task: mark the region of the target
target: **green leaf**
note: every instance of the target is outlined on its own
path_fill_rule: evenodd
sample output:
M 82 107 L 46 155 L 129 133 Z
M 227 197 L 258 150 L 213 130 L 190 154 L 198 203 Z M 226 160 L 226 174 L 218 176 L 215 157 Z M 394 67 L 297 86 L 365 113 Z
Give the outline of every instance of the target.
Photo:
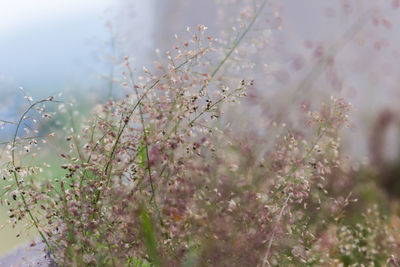
M 147 160 L 146 149 L 145 145 L 140 145 L 138 153 L 139 161 L 140 159 L 139 165 L 140 167 L 145 168 L 145 164 Z
M 144 239 L 145 247 L 146 245 L 148 255 L 151 261 L 154 265 L 155 266 L 161 266 L 161 264 L 159 256 L 157 250 L 157 246 L 153 224 L 149 215 L 145 209 L 143 207 L 141 214 L 141 222 L 142 234 Z

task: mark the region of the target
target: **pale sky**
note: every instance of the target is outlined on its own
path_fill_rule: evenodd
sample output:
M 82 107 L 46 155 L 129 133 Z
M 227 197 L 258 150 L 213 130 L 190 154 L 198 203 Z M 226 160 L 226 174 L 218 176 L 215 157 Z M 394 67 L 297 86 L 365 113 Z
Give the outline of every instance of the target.
M 0 0 L 0 35 L 3 35 L 13 31 L 17 31 L 25 27 L 29 24 L 43 23 L 66 18 L 71 16 L 82 15 L 86 13 L 96 13 L 101 14 L 108 7 L 112 4 L 112 0 Z
M 152 35 L 152 27 L 150 22 L 152 18 L 151 0 L 0 0 L 0 94 L 9 92 L 13 93 L 18 86 L 23 86 L 33 96 L 43 96 L 60 92 L 71 89 L 80 90 L 86 90 L 90 87 L 95 87 L 101 90 L 99 82 L 109 84 L 103 79 L 99 79 L 98 75 L 109 74 L 110 65 L 109 61 L 111 35 L 105 21 L 111 20 L 117 28 L 124 21 L 120 14 L 122 10 L 126 9 L 123 4 L 129 3 L 133 13 L 133 18 L 126 22 L 129 32 L 124 33 L 135 38 L 129 55 L 133 58 L 143 58 L 143 53 L 135 51 L 143 51 L 142 47 L 151 43 Z

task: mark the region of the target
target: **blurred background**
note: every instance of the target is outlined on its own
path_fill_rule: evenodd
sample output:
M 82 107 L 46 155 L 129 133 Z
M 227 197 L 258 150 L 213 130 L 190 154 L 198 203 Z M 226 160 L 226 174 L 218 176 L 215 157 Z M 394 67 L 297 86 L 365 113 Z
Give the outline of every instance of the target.
M 399 133 L 400 99 L 400 34 L 400 1 L 352 0 L 337 0 L 331 1 L 309 0 L 296 1 L 282 0 L 268 2 L 265 13 L 257 22 L 252 32 L 235 53 L 238 58 L 245 57 L 252 61 L 248 69 L 239 73 L 247 76 L 242 78 L 257 80 L 253 95 L 257 97 L 258 111 L 249 108 L 246 112 L 271 112 L 276 120 L 289 121 L 296 125 L 296 113 L 302 107 L 312 105 L 333 95 L 345 98 L 353 103 L 352 126 L 343 141 L 347 152 L 354 160 L 355 169 L 361 164 L 372 165 L 380 176 L 399 177 L 395 169 L 399 161 L 400 143 Z M 251 6 L 259 1 L 247 0 L 117 0 L 55 0 L 0 0 L 0 120 L 16 121 L 27 103 L 19 87 L 36 100 L 51 95 L 63 94 L 63 99 L 76 102 L 76 111 L 82 114 L 97 103 L 101 103 L 112 97 L 120 97 L 124 91 L 120 87 L 120 77 L 123 70 L 123 58 L 129 54 L 131 63 L 137 70 L 141 70 L 143 65 L 150 66 L 156 57 L 154 50 L 159 48 L 163 57 L 176 41 L 174 35 L 184 36 L 187 26 L 196 27 L 198 23 L 208 26 L 210 35 L 229 40 L 245 22 L 252 10 L 246 10 L 246 6 Z M 30 238 L 20 239 L 15 238 L 17 230 L 0 231 L 0 254 Z M 9 130 L 0 131 L 1 142 L 9 140 Z M 6 220 L 6 213 L 3 209 L 0 213 L 0 225 Z
M 76 97 L 81 95 L 88 99 L 98 101 L 108 93 L 112 66 L 116 64 L 117 53 L 116 48 L 119 37 L 116 32 L 116 17 L 121 8 L 117 1 L 105 0 L 94 1 L 62 0 L 53 1 L 47 0 L 31 1 L 25 0 L 0 1 L 0 90 L 2 104 L 0 110 L 0 117 L 6 120 L 14 117 L 13 111 L 19 110 L 6 105 L 14 102 L 18 107 L 23 95 L 18 88 L 22 86 L 28 94 L 36 100 L 61 93 L 68 98 Z M 132 56 L 138 64 L 143 64 L 146 59 L 144 50 L 152 46 L 152 36 L 154 17 L 151 1 L 136 1 L 132 7 L 131 19 L 134 44 L 131 51 L 137 51 Z

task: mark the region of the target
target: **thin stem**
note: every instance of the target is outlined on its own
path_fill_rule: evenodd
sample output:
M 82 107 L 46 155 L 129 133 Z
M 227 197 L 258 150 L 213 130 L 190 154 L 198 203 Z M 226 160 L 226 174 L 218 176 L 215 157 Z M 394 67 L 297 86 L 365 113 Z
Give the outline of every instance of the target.
M 262 267 L 266 267 L 266 264 L 270 265 L 268 261 L 269 254 L 271 249 L 272 245 L 276 232 L 276 227 L 281 220 L 283 213 L 287 206 L 289 200 L 292 195 L 289 193 L 284 203 L 278 216 L 278 218 L 273 230 L 272 235 L 270 239 L 268 244 L 267 251 L 264 257 Z M 301 160 L 303 163 L 312 152 L 326 132 L 325 130 L 322 130 L 318 135 L 316 139 L 313 143 L 311 147 L 304 157 Z M 292 168 L 292 172 L 296 171 Z M 321 126 L 320 125 L 319 132 L 321 128 Z
M 264 0 L 259 9 L 256 11 L 249 24 L 243 32 L 237 39 L 234 43 L 232 47 L 225 56 L 224 58 L 217 66 L 211 74 L 208 83 L 204 84 L 199 91 L 200 94 L 202 94 L 206 87 L 209 83 L 216 75 L 231 56 L 232 54 L 236 49 L 250 30 L 260 14 L 264 8 L 268 0 Z M 181 121 L 182 120 L 178 120 L 178 121 L 175 126 L 174 125 L 173 131 L 175 131 L 179 125 Z M 197 118 L 194 119 L 197 120 Z
M 26 115 L 37 105 L 47 102 L 55 102 L 48 98 L 41 100 L 30 105 L 28 109 L 23 113 L 19 120 L 14 134 L 12 148 L 11 156 L 12 156 L 13 175 L 22 200 L 24 205 L 25 209 L 42 239 L 45 244 L 54 258 L 55 256 L 45 236 L 41 230 L 40 229 L 37 221 L 34 217 L 31 210 L 28 205 L 23 193 L 23 189 L 21 184 L 18 180 L 18 176 L 17 171 L 15 160 L 15 144 L 16 146 L 18 132 L 21 125 L 24 120 Z
M 170 71 L 170 72 L 166 73 L 156 80 L 152 85 L 147 88 L 138 100 L 132 109 L 126 117 L 126 119 L 124 120 L 122 128 L 119 131 L 115 142 L 109 157 L 109 159 L 105 167 L 105 173 L 108 173 L 108 171 L 112 162 L 112 160 L 114 156 L 118 145 L 124 131 L 129 123 L 130 119 L 134 113 L 136 109 L 147 95 L 149 91 L 153 89 L 156 85 L 160 83 L 161 80 L 169 75 L 169 73 L 175 71 L 179 69 L 185 65 L 193 59 L 199 56 L 202 52 L 199 52 L 192 56 Z M 101 193 L 100 189 L 96 194 L 94 201 L 95 205 L 98 201 L 100 197 Z M 110 172 L 107 179 L 107 185 L 109 184 L 111 177 L 111 172 Z
M 269 264 L 268 259 L 271 247 L 275 236 L 276 230 L 276 228 L 280 221 L 287 206 L 289 200 L 291 196 L 291 194 L 289 194 L 284 203 L 281 209 L 279 214 L 270 239 L 268 244 L 267 251 L 264 257 L 262 267 L 265 267 L 267 263 Z
M 100 143 L 106 136 L 109 133 L 107 133 L 103 135 L 95 144 L 93 148 L 92 148 L 88 158 L 86 162 L 87 165 L 90 161 L 92 156 L 92 154 L 96 149 L 97 147 Z M 84 177 L 87 177 L 87 169 L 85 169 L 83 173 L 83 177 L 82 175 L 80 179 L 80 184 L 79 188 L 81 189 L 83 184 L 83 181 Z
M 15 124 L 17 123 L 5 120 L 0 120 L 0 122 L 8 124 Z
M 147 164 L 147 169 L 149 177 L 150 184 L 151 190 L 152 191 L 151 196 L 149 200 L 149 203 L 151 203 L 155 195 L 155 190 L 152 177 L 152 173 L 151 169 L 150 162 L 148 147 L 148 139 L 146 129 L 143 112 L 142 105 L 139 105 L 139 110 L 140 120 L 142 128 L 144 145 L 146 158 Z M 134 85 L 134 80 L 132 71 L 129 64 L 128 65 L 129 75 L 137 97 L 140 95 L 138 89 Z M 156 201 L 155 204 L 157 206 Z
M 71 109 L 69 109 L 70 120 L 71 124 L 71 128 L 73 132 L 72 135 L 72 139 L 76 150 L 79 158 L 82 163 L 84 158 L 80 150 L 80 147 L 78 139 L 76 135 L 76 129 L 74 120 L 73 113 Z
M 34 139 L 47 138 L 48 136 L 46 135 L 44 136 L 32 136 L 28 137 L 18 138 L 17 141 L 30 140 Z M 5 145 L 11 143 L 9 142 L 14 142 L 12 141 L 3 141 L 5 142 L 0 142 L 0 145 Z
M 210 106 L 210 107 L 205 109 L 201 112 L 193 119 L 189 122 L 189 126 L 192 126 L 195 121 L 201 117 L 204 113 L 208 112 L 214 107 L 220 103 L 227 98 L 228 98 L 239 91 L 243 89 L 243 87 L 241 88 L 235 89 L 235 90 L 226 96 L 222 97 L 215 102 L 211 105 Z
M 225 56 L 223 60 L 219 63 L 212 73 L 210 77 L 211 81 L 219 71 L 221 68 L 231 56 L 241 42 L 250 30 L 260 14 L 264 8 L 268 0 L 264 0 L 260 7 L 254 15 L 249 24 L 243 32 L 239 37 L 234 43 L 232 47 Z M 203 92 L 207 84 L 204 84 L 200 90 L 200 93 Z
M 268 0 L 264 0 L 259 9 L 255 11 L 255 13 L 252 19 L 249 24 L 246 28 L 245 30 L 238 38 L 234 43 L 233 47 L 231 48 L 225 56 L 223 60 L 219 63 L 212 73 L 208 82 L 209 82 L 214 78 L 221 68 L 227 61 L 231 56 L 234 51 L 238 46 L 250 30 L 260 14 L 264 8 Z M 196 120 L 208 110 L 204 110 L 192 120 L 189 122 L 189 126 L 193 124 Z M 173 128 L 170 134 L 176 131 L 179 126 L 181 122 L 180 118 Z M 204 84 L 201 88 L 199 92 L 202 93 L 205 89 L 207 85 L 208 84 Z M 223 100 L 224 99 L 220 99 L 211 106 L 212 107 L 214 106 Z

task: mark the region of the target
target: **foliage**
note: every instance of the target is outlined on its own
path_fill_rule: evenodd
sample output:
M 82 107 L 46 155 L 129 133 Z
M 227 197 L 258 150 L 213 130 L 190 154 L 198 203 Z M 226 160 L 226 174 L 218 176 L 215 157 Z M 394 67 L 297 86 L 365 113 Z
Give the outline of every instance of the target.
M 61 266 L 279 266 L 371 265 L 399 264 L 399 225 L 395 216 L 384 217 L 376 208 L 366 210 L 365 218 L 351 225 L 349 216 L 360 214 L 350 210 L 360 203 L 347 192 L 346 183 L 354 174 L 346 168 L 349 160 L 342 153 L 340 130 L 349 125 L 350 104 L 341 98 L 333 97 L 314 111 L 306 107 L 296 118 L 300 128 L 283 123 L 270 123 L 263 132 L 256 128 L 237 129 L 229 118 L 238 107 L 247 103 L 257 106 L 248 95 L 257 81 L 229 77 L 237 62 L 231 58 L 257 20 L 267 2 L 263 0 L 249 17 L 243 16 L 248 21 L 228 47 L 206 34 L 206 27 L 200 24 L 193 32 L 188 28 L 191 38 L 176 45 L 175 52 L 167 52 L 167 60 L 158 62 L 154 71 L 143 68 L 143 74 L 136 79 L 128 56 L 125 60 L 126 71 L 121 85 L 127 92 L 124 98 L 96 106 L 87 122 L 80 130 L 72 129 L 63 136 L 70 148 L 59 155 L 65 162 L 60 166 L 64 171 L 63 177 L 39 179 L 41 168 L 23 160 L 39 145 L 36 137 L 22 137 L 19 127 L 25 123 L 36 120 L 37 113 L 48 119 L 52 115 L 45 112 L 44 102 L 56 102 L 53 97 L 36 102 L 30 99 L 30 106 L 18 122 L 13 140 L 4 148 L 9 160 L 1 172 L 7 183 L 2 201 L 9 207 L 10 221 L 14 224 L 26 217 L 39 232 L 56 262 Z M 268 114 L 260 114 L 261 118 L 246 117 L 252 123 L 276 119 Z M 60 104 L 60 111 L 66 108 Z

